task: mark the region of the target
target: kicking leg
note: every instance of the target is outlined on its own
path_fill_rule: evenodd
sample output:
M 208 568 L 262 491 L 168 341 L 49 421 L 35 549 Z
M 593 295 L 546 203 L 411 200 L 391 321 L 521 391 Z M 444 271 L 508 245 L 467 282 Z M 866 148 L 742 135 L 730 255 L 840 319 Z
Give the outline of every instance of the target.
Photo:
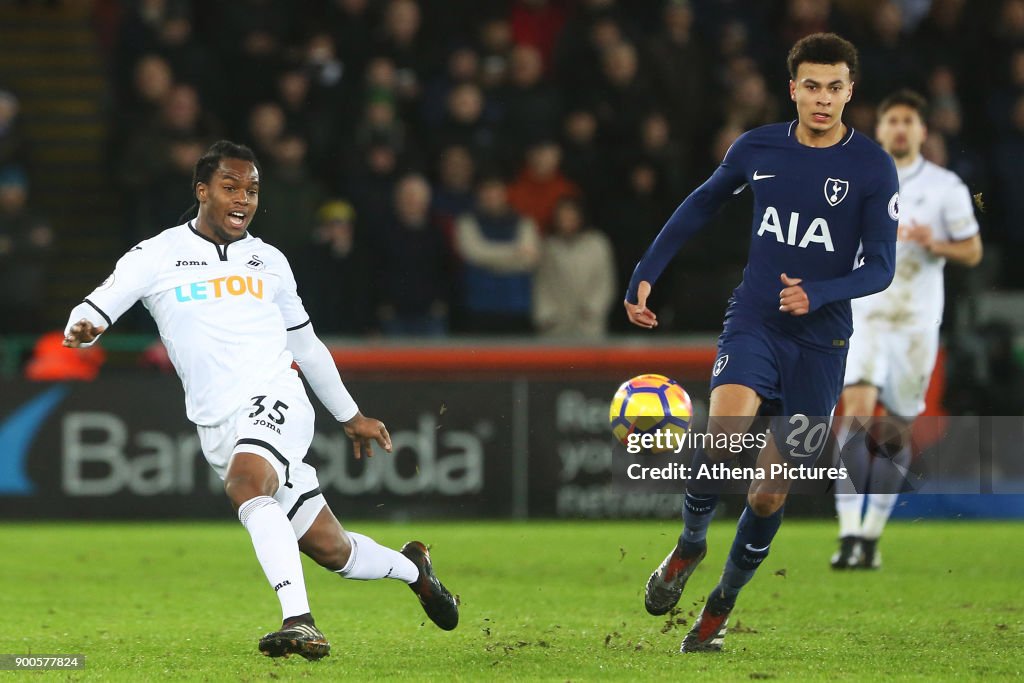
M 683 513 L 684 527 L 676 545 L 650 577 L 645 589 L 645 607 L 650 614 L 657 616 L 669 612 L 678 602 L 687 581 L 706 554 L 706 536 L 718 499 L 717 493 L 703 489 L 691 490 L 689 486 L 684 496 Z M 748 430 L 762 401 L 753 390 L 742 385 L 726 384 L 715 388 L 711 395 L 708 430 L 712 443 L 719 443 L 715 436 L 719 434 L 743 433 Z M 728 450 L 706 449 L 701 447 L 694 453 L 694 467 L 704 460 L 722 461 L 731 456 Z
M 236 453 L 231 460 L 224 480 L 225 490 L 243 525 L 250 534 L 256 555 L 270 584 L 274 588 L 281 605 L 283 620 L 282 629 L 261 638 L 259 647 L 264 654 L 274 657 L 298 654 L 308 659 L 318 659 L 329 654 L 330 646 L 323 634 L 316 628 L 309 607 L 298 547 L 292 527 L 285 512 L 273 497 L 278 488 L 278 475 L 266 459 L 253 453 Z
M 753 577 L 757 569 L 769 553 L 770 546 L 782 522 L 784 504 L 790 487 L 788 479 L 755 480 L 750 486 L 745 507 L 738 522 L 737 531 L 719 583 L 711 592 L 701 614 L 685 638 L 680 649 L 683 653 L 721 650 L 726 634 L 728 619 L 741 590 Z M 784 462 L 775 446 L 774 439 L 770 439 L 758 458 L 757 466 L 768 472 L 772 464 L 780 464 Z
M 408 542 L 399 552 L 382 546 L 366 535 L 344 530 L 329 507 L 325 505 L 319 512 L 313 523 L 299 541 L 300 549 L 319 564 L 345 578 L 357 580 L 370 580 L 391 578 L 403 581 L 416 593 L 427 615 L 443 630 L 453 630 L 458 624 L 458 607 L 454 598 L 434 574 L 426 546 L 417 541 Z

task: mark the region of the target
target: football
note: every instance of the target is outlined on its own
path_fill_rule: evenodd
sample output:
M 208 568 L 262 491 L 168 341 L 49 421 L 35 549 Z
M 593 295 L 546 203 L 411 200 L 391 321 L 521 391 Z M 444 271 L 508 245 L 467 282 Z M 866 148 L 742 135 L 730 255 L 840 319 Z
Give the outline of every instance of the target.
M 692 418 L 692 404 L 689 395 L 676 381 L 659 374 L 645 374 L 633 378 L 623 383 L 615 393 L 611 402 L 609 417 L 613 433 L 620 442 L 626 444 L 630 434 L 653 434 L 663 431 L 673 432 L 681 436 L 687 432 Z

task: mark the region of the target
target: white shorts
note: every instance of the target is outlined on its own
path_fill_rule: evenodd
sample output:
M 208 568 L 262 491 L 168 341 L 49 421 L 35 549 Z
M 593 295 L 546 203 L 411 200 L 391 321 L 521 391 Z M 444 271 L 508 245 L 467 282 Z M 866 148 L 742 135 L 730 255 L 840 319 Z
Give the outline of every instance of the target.
M 304 461 L 314 434 L 314 411 L 301 380 L 294 371 L 289 370 L 271 380 L 229 419 L 217 426 L 197 428 L 204 456 L 220 478 L 224 479 L 231 457 L 237 453 L 253 453 L 266 459 L 277 472 L 279 486 L 274 496 L 286 513 L 298 538 L 305 534 L 326 502 L 320 490 L 315 469 Z
M 915 417 L 925 410 L 925 397 L 936 360 L 939 340 L 937 329 L 895 331 L 890 328 L 862 324 L 856 327 L 850 341 L 844 384 L 848 386 L 866 382 L 879 388 L 879 400 L 893 416 Z

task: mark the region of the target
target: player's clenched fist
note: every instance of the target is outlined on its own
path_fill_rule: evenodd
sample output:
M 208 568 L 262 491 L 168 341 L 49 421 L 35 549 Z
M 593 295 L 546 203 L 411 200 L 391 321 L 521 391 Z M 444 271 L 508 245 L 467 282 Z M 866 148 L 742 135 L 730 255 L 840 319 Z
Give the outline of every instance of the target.
M 101 334 L 106 330 L 104 326 L 97 327 L 85 318 L 70 326 L 63 342 L 63 346 L 68 347 L 77 348 L 84 344 L 92 343 Z
M 642 281 L 638 284 L 637 293 L 637 304 L 633 304 L 628 301 L 624 301 L 624 305 L 630 322 L 638 326 L 651 329 L 657 326 L 657 319 L 655 314 L 651 310 L 647 308 L 646 303 L 651 291 L 651 284 L 647 281 Z
M 364 451 L 368 458 L 373 456 L 373 449 L 372 445 L 374 441 L 386 451 L 391 453 L 392 447 L 391 438 L 384 424 L 379 420 L 358 413 L 352 418 L 343 424 L 343 428 L 346 434 L 353 444 L 355 458 L 360 459 Z
M 780 275 L 781 282 L 786 286 L 781 291 L 779 297 L 780 304 L 779 309 L 782 312 L 796 316 L 808 314 L 810 306 L 809 299 L 804 289 L 800 285 L 802 278 L 790 278 L 784 273 Z

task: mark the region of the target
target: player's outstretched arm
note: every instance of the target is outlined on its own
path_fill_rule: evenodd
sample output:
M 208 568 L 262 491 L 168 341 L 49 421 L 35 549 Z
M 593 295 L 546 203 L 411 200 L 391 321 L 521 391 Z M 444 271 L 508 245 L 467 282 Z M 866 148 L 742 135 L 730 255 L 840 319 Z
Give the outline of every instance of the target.
M 652 288 L 650 283 L 646 281 L 642 281 L 638 284 L 637 291 L 637 304 L 630 303 L 627 298 L 624 303 L 629 320 L 635 325 L 649 329 L 652 329 L 657 326 L 657 318 L 653 311 L 646 307 L 646 303 Z
M 656 324 L 652 313 L 650 318 L 639 314 L 641 309 L 651 312 L 638 300 L 640 282 L 646 282 L 649 287 L 655 283 L 674 256 L 691 237 L 707 224 L 724 203 L 740 192 L 746 185 L 742 161 L 745 136 L 741 136 L 729 151 L 723 161 L 710 178 L 688 196 L 672 214 L 635 268 L 625 296 L 626 307 L 632 323 L 652 329 Z M 631 313 L 631 306 L 639 306 L 637 320 Z
M 90 346 L 105 330 L 107 326 L 98 326 L 88 319 L 83 318 L 69 325 L 65 333 L 63 344 L 66 347 L 77 348 Z
M 373 457 L 373 443 L 375 442 L 388 453 L 392 451 L 391 437 L 382 421 L 374 418 L 365 416 L 358 412 L 354 417 L 343 423 L 343 428 L 346 434 L 353 444 L 355 458 L 360 459 L 364 453 L 368 457 Z

